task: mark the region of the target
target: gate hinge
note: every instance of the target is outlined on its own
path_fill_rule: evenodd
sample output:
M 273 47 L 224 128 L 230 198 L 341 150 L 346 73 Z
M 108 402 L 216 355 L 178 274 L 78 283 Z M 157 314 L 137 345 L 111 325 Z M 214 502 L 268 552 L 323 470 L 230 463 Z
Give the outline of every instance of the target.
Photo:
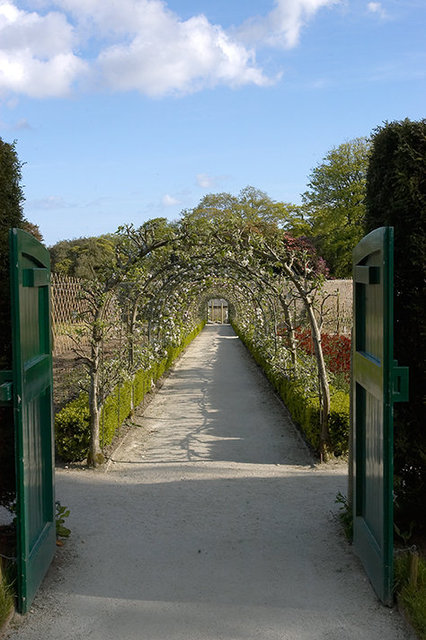
M 7 370 L 0 370 L 0 404 L 7 404 L 11 403 L 13 398 L 12 391 L 12 372 Z
M 409 367 L 402 367 L 398 366 L 398 361 L 394 359 L 393 374 L 392 372 L 393 381 L 392 390 L 393 402 L 403 402 L 408 401 L 409 397 Z

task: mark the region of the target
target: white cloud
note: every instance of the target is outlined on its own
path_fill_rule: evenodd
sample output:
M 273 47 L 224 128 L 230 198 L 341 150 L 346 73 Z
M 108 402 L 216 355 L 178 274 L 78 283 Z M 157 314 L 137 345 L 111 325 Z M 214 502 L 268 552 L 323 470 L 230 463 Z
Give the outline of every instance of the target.
M 203 189 L 207 189 L 216 188 L 228 180 L 230 176 L 225 174 L 221 175 L 212 176 L 206 173 L 201 173 L 196 175 L 196 184 Z
M 34 97 L 63 95 L 70 91 L 74 83 L 86 73 L 92 86 L 108 88 L 114 91 L 135 90 L 150 96 L 161 96 L 172 93 L 186 93 L 221 84 L 235 87 L 247 84 L 265 85 L 270 83 L 256 63 L 253 51 L 230 36 L 219 26 L 211 24 L 204 15 L 200 15 L 184 20 L 168 9 L 166 3 L 160 0 L 57 0 L 28 0 L 27 4 L 34 10 L 26 11 L 17 8 L 17 0 L 0 0 L 0 92 L 22 93 Z
M 247 20 L 237 31 L 240 38 L 248 44 L 264 44 L 275 47 L 294 48 L 299 42 L 301 29 L 321 8 L 339 4 L 342 0 L 274 0 L 275 8 L 265 16 L 254 17 Z
M 387 13 L 380 2 L 368 2 L 367 7 L 368 11 L 377 15 L 381 18 L 385 18 L 388 17 Z
M 24 118 L 23 118 L 13 123 L 9 123 L 0 121 L 0 129 L 3 129 L 7 131 L 15 131 L 32 130 L 33 128 L 28 121 Z
M 73 28 L 67 21 L 65 16 L 57 12 L 50 12 L 43 16 L 33 12 L 27 12 L 17 9 L 13 3 L 6 0 L 0 0 L 0 94 L 6 92 L 21 93 L 34 97 L 58 96 L 68 94 L 73 82 L 86 68 L 86 63 L 71 52 L 74 39 Z
M 200 173 L 202 174 L 197 174 L 196 179 L 198 186 L 199 186 L 206 189 L 210 188 L 214 186 L 216 182 L 215 178 L 205 173 Z
M 336 4 L 342 0 L 274 0 L 272 10 L 265 16 L 251 18 L 240 27 L 227 31 L 219 25 L 212 24 L 202 13 L 185 20 L 169 9 L 165 0 L 24 0 L 0 0 L 0 94 L 25 94 L 34 97 L 62 96 L 70 92 L 78 81 L 85 79 L 87 88 L 106 88 L 113 91 L 136 91 L 152 97 L 189 93 L 220 85 L 235 87 L 246 85 L 266 86 L 278 80 L 268 78 L 256 62 L 255 47 L 261 45 L 293 47 L 298 43 L 302 26 L 322 8 Z M 26 6 L 27 11 L 17 7 Z
M 169 207 L 170 206 L 175 206 L 181 203 L 180 202 L 180 201 L 174 197 L 169 195 L 170 194 L 167 194 L 163 196 L 162 201 L 163 206 Z
M 17 131 L 28 130 L 32 130 L 33 128 L 30 124 L 27 119 L 23 118 L 22 118 L 16 122 L 13 126 L 13 129 Z
M 221 84 L 232 86 L 238 86 L 247 84 L 264 85 L 270 82 L 256 66 L 253 52 L 228 36 L 221 27 L 213 25 L 202 15 L 182 21 L 157 2 L 152 1 L 144 3 L 153 10 L 139 16 L 132 28 L 137 31 L 129 41 L 116 43 L 104 49 L 98 57 L 98 69 L 107 86 L 114 89 L 125 90 L 138 90 L 151 96 L 160 96 L 172 93 L 187 93 Z
M 47 197 L 32 201 L 28 202 L 28 208 L 38 210 L 53 210 L 72 207 L 73 205 L 67 202 L 60 196 L 47 196 Z

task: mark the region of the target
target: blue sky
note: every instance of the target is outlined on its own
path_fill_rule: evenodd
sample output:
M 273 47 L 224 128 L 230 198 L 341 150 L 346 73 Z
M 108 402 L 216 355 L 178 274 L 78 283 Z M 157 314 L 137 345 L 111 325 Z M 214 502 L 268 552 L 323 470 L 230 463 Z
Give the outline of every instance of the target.
M 206 193 L 226 191 L 236 194 L 248 184 L 266 191 L 274 200 L 299 203 L 310 173 L 332 147 L 358 136 L 367 136 L 384 121 L 425 118 L 426 88 L 426 3 L 422 0 L 168 0 L 0 0 L 0 138 L 9 142 L 17 139 L 17 149 L 23 168 L 26 218 L 39 225 L 47 245 L 62 239 L 113 232 L 121 223 L 139 223 L 160 215 L 175 220 L 183 209 L 194 207 Z

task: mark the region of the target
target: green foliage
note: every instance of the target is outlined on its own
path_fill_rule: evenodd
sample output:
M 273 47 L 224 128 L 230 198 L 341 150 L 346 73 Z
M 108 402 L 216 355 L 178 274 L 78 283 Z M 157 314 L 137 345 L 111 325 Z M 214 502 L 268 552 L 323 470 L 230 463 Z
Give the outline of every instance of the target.
M 320 407 L 318 397 L 307 392 L 304 384 L 299 380 L 284 379 L 281 380 L 280 394 L 293 419 L 300 427 L 307 441 L 317 454 L 320 450 Z M 349 419 L 349 395 L 330 386 L 329 439 L 327 446 L 329 453 L 337 456 L 346 455 L 348 451 Z
M 116 242 L 116 238 L 111 234 L 97 237 L 84 237 L 72 240 L 67 240 L 61 241 L 49 248 L 51 260 L 51 267 L 52 271 L 69 276 L 86 279 L 91 279 L 95 277 L 100 270 L 112 261 Z
M 395 235 L 394 344 L 394 355 L 401 365 L 410 367 L 409 403 L 396 403 L 394 411 L 395 445 L 395 473 L 396 519 L 400 530 L 408 530 L 411 521 L 415 521 L 417 530 L 426 532 L 426 511 L 424 507 L 424 497 L 426 489 L 426 431 L 424 427 L 426 376 L 426 316 L 424 312 L 425 305 L 426 259 L 426 119 L 415 123 L 407 119 L 401 122 L 392 122 L 376 129 L 373 136 L 373 145 L 367 178 L 366 218 L 367 232 L 384 225 L 393 226 Z
M 402 540 L 403 544 L 407 545 L 410 539 L 412 538 L 414 526 L 415 526 L 415 522 L 411 521 L 407 530 L 401 530 L 398 525 L 394 521 L 394 533 L 395 533 L 397 537 L 396 539 L 398 539 Z
M 229 193 L 207 194 L 192 211 L 186 213 L 186 220 L 190 222 L 199 238 L 204 233 L 227 228 L 231 229 L 233 223 L 242 222 L 248 225 L 258 224 L 260 220 L 266 224 L 270 224 L 290 232 L 295 236 L 306 235 L 308 225 L 304 218 L 302 207 L 288 203 L 274 201 L 264 192 L 251 186 L 247 186 L 241 190 L 237 197 Z
M 64 461 L 82 461 L 87 455 L 89 446 L 90 436 L 89 423 L 90 417 L 88 397 L 87 393 L 81 393 L 78 397 L 70 402 L 57 413 L 55 417 L 55 432 L 57 452 Z
M 66 506 L 62 506 L 60 502 L 56 500 L 56 511 L 55 515 L 56 531 L 56 538 L 67 538 L 70 536 L 71 530 L 64 526 L 65 521 L 69 517 L 70 513 L 70 509 Z
M 117 386 L 106 399 L 101 409 L 100 425 L 101 429 L 101 444 L 103 448 L 111 444 L 117 430 L 132 411 L 132 406 L 138 406 L 150 390 L 152 381 L 156 381 L 161 377 L 183 350 L 198 334 L 206 323 L 203 321 L 189 333 L 178 347 L 169 347 L 167 356 L 154 363 L 148 371 L 142 369 L 137 371 L 133 379 Z M 81 393 L 78 398 L 70 402 L 55 415 L 55 425 L 56 445 L 58 453 L 64 461 L 80 461 L 85 459 L 88 455 L 90 439 L 90 432 L 89 423 L 90 417 L 88 397 L 87 393 Z
M 339 512 L 338 516 L 343 528 L 346 537 L 349 542 L 352 542 L 353 538 L 353 518 L 352 509 L 350 504 L 348 498 L 339 491 L 336 496 L 335 503 L 340 505 Z
M 306 440 L 315 452 L 319 453 L 321 444 L 320 437 L 321 430 L 320 421 L 320 408 L 318 396 L 314 396 L 306 388 L 305 381 L 295 378 L 290 378 L 276 372 L 262 352 L 255 346 L 253 342 L 237 325 L 233 324 L 233 328 L 246 346 L 259 366 L 263 369 L 269 380 L 284 402 L 293 420 L 300 428 Z M 349 395 L 330 386 L 329 440 L 328 445 L 329 453 L 337 456 L 346 455 L 348 451 L 349 423 Z
M 0 566 L 0 635 L 3 626 L 6 622 L 13 608 L 14 604 L 14 591 L 12 586 L 12 582 L 8 576 L 8 572 L 2 570 Z
M 21 166 L 15 148 L 15 143 L 11 144 L 4 142 L 0 137 L 0 293 L 0 369 L 10 369 L 11 357 L 11 337 L 9 287 L 9 252 L 8 229 L 15 227 L 21 227 L 23 223 L 23 216 L 22 209 L 24 198 L 22 188 L 20 184 L 21 178 Z
M 311 173 L 307 191 L 302 195 L 306 211 L 310 219 L 311 229 L 308 235 L 313 238 L 319 254 L 326 260 L 331 276 L 341 278 L 350 277 L 352 272 L 352 249 L 364 235 L 365 199 L 365 190 L 370 144 L 366 138 L 357 138 L 330 150 L 323 160 Z
M 20 227 L 23 222 L 23 216 L 22 209 L 24 197 L 22 188 L 20 184 L 21 180 L 21 164 L 16 153 L 15 144 L 6 143 L 0 137 L 0 231 L 2 243 L 4 243 L 8 229 L 14 227 Z
M 349 394 L 331 387 L 330 389 L 331 397 L 331 404 L 329 418 L 329 425 L 330 441 L 332 450 L 335 455 L 345 455 L 348 453 L 349 419 L 350 401 Z
M 101 435 L 100 438 L 102 448 L 109 445 L 112 441 L 117 430 L 126 418 L 131 414 L 132 408 L 132 381 L 128 380 L 123 384 L 119 384 L 114 390 L 106 399 L 101 409 L 100 426 Z
M 410 622 L 417 633 L 419 640 L 426 640 L 426 561 L 423 557 L 413 558 L 413 553 L 403 553 L 396 556 L 394 565 L 395 571 L 395 587 L 399 603 L 402 607 Z M 413 561 L 418 563 L 415 573 L 413 570 Z
M 134 406 L 136 407 L 140 405 L 144 398 L 146 394 L 150 391 L 152 382 L 152 374 L 151 370 L 146 371 L 143 369 L 138 370 L 134 377 Z

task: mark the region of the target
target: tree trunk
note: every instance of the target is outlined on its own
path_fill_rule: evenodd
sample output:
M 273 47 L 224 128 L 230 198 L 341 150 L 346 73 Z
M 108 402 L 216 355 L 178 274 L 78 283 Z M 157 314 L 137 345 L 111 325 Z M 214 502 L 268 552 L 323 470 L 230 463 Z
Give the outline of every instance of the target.
M 329 433 L 328 424 L 330 408 L 330 392 L 326 368 L 323 354 L 320 330 L 314 312 L 312 303 L 307 295 L 304 299 L 310 322 L 315 354 L 317 362 L 318 372 L 321 394 L 320 400 L 321 416 L 320 451 L 321 461 L 325 461 L 328 455 Z
M 285 264 L 284 267 L 287 274 L 295 286 L 304 303 L 309 318 L 317 363 L 321 394 L 320 401 L 320 425 L 321 429 L 320 434 L 320 455 L 321 461 L 325 461 L 328 456 L 329 432 L 328 426 L 330 407 L 330 392 L 321 341 L 321 334 L 314 312 L 313 303 L 308 292 L 298 277 L 295 276 L 290 266 Z
M 291 360 L 293 371 L 295 375 L 297 372 L 297 346 L 294 327 L 293 320 L 291 315 L 290 308 L 284 296 L 280 294 L 279 299 L 283 310 L 286 327 L 288 334 L 288 341 Z
M 99 392 L 100 374 L 99 370 L 100 352 L 100 341 L 94 339 L 98 337 L 94 334 L 91 352 L 90 384 L 89 395 L 90 425 L 90 441 L 87 462 L 89 466 L 96 467 L 104 462 L 104 457 L 100 447 L 100 419 L 99 396 Z

